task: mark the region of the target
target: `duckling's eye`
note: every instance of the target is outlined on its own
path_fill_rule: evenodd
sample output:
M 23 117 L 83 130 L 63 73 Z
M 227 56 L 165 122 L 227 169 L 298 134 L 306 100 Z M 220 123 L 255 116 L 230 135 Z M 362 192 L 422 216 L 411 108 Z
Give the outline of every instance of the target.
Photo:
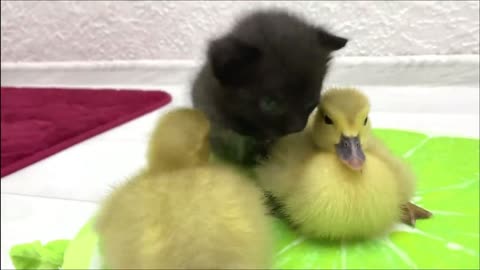
M 364 121 L 364 125 L 366 125 L 368 121 L 368 117 L 366 117 Z
M 332 119 L 326 115 L 324 117 L 324 122 L 329 125 L 332 125 L 333 123 Z

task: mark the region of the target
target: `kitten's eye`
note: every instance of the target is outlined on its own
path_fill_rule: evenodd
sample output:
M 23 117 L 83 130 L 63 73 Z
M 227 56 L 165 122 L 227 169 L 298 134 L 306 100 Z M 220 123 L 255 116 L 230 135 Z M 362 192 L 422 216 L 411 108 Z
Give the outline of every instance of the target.
M 329 125 L 332 125 L 333 123 L 332 119 L 326 115 L 324 117 L 324 122 Z
M 274 114 L 278 114 L 282 113 L 281 107 L 277 101 L 271 98 L 263 98 L 260 103 L 260 106 L 263 111 Z
M 366 117 L 364 121 L 364 125 L 366 125 L 368 121 L 368 117 Z

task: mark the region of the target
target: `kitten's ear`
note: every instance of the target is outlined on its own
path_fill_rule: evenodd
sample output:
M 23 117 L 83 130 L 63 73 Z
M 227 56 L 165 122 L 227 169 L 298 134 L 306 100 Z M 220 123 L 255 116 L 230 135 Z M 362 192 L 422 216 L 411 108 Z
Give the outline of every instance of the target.
M 317 32 L 317 37 L 319 41 L 322 46 L 331 50 L 334 51 L 338 50 L 342 48 L 347 44 L 348 40 L 348 39 L 338 36 L 334 35 L 323 29 L 318 29 Z
M 259 49 L 249 45 L 232 37 L 226 37 L 214 40 L 210 43 L 207 54 L 212 65 L 214 75 L 222 84 L 229 85 L 240 85 L 252 77 L 255 73 L 255 67 L 261 55 L 261 51 Z

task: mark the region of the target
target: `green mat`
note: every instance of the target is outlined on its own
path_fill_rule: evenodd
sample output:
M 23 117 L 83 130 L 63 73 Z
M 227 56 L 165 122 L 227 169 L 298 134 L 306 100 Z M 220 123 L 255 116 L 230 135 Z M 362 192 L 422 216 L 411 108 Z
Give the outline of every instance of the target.
M 375 134 L 386 142 L 396 155 L 405 157 L 412 166 L 418 177 L 418 187 L 414 202 L 432 212 L 434 216 L 427 220 L 418 220 L 416 228 L 400 225 L 386 237 L 357 243 L 326 243 L 305 238 L 290 229 L 283 221 L 272 218 L 272 229 L 275 236 L 275 257 L 274 268 L 291 269 L 336 269 L 340 268 L 349 269 L 444 269 L 448 268 L 463 269 L 479 269 L 479 139 L 443 137 L 429 137 L 423 134 L 396 130 L 374 129 Z M 65 253 L 63 269 L 85 269 L 101 266 L 95 261 L 97 242 L 97 236 L 92 232 L 91 219 L 70 243 Z
M 22 244 L 13 247 L 10 251 L 10 256 L 16 269 L 58 269 L 62 264 L 64 260 L 64 252 L 69 244 L 69 240 L 55 240 L 43 245 L 42 245 L 40 241 L 35 241 L 30 243 Z

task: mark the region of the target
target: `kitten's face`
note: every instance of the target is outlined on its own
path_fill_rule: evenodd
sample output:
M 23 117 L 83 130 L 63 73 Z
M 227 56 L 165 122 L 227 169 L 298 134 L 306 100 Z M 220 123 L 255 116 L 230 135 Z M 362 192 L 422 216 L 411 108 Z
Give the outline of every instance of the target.
M 219 88 L 216 98 L 216 105 L 226 121 L 223 125 L 243 135 L 250 136 L 263 140 L 273 140 L 279 137 L 302 130 L 305 126 L 309 116 L 318 103 L 323 81 L 325 76 L 330 55 L 334 51 L 344 47 L 348 40 L 329 33 L 322 29 L 308 25 L 296 18 L 284 13 L 259 13 L 245 19 L 237 26 L 231 34 L 218 39 L 211 42 L 208 53 L 212 74 L 218 82 Z
M 253 83 L 229 90 L 223 102 L 225 105 L 224 110 L 229 117 L 229 126 L 235 131 L 243 135 L 254 137 L 258 139 L 267 140 L 274 139 L 303 129 L 310 114 L 318 104 L 323 74 L 320 73 L 316 78 L 300 78 L 293 75 L 278 76 L 282 73 L 273 72 L 269 73 L 258 73 L 259 78 Z M 229 103 L 227 100 L 235 101 Z

